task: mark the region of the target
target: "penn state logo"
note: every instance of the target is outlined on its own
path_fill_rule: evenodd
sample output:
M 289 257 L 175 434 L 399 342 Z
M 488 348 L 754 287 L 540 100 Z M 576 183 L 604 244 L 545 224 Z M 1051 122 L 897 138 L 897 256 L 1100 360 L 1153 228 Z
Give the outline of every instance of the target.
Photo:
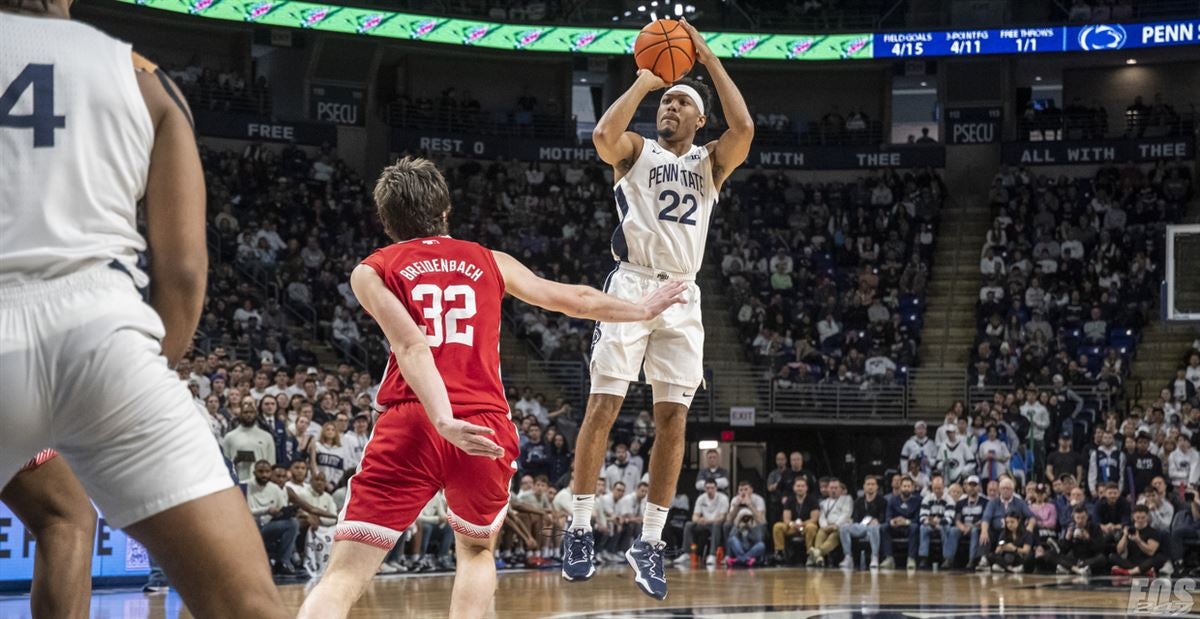
M 1119 24 L 1100 24 L 1086 26 L 1079 31 L 1078 40 L 1081 49 L 1086 51 L 1103 50 L 1115 50 L 1122 49 L 1126 43 L 1127 37 L 1125 29 Z

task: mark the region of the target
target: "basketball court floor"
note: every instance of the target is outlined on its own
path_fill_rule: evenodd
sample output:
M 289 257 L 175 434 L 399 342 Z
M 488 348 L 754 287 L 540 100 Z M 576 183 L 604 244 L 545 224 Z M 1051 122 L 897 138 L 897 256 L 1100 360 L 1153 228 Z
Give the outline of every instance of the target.
M 669 570 L 670 597 L 658 604 L 635 589 L 627 568 L 606 567 L 589 583 L 562 582 L 557 570 L 501 572 L 494 610 L 494 617 L 540 618 L 691 617 L 765 619 L 780 618 L 858 618 L 1055 617 L 1092 618 L 1129 616 L 1131 582 L 1104 577 L 1047 576 L 888 571 L 876 573 L 789 569 L 737 570 Z M 446 616 L 452 581 L 451 574 L 377 577 L 350 616 L 356 619 Z M 126 619 L 189 617 L 176 593 L 147 595 L 127 590 L 97 592 L 93 599 L 93 618 Z M 0 619 L 28 618 L 28 597 L 0 598 Z M 280 586 L 287 604 L 297 610 L 305 593 L 304 584 Z M 1200 617 L 1175 611 L 1174 616 Z

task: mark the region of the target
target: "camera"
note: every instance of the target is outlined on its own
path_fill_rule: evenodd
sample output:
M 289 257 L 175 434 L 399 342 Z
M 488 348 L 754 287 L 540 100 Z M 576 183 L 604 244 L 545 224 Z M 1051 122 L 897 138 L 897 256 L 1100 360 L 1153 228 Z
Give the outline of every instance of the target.
M 1196 493 L 1190 490 L 1185 492 L 1184 497 L 1186 502 L 1191 502 L 1195 501 Z

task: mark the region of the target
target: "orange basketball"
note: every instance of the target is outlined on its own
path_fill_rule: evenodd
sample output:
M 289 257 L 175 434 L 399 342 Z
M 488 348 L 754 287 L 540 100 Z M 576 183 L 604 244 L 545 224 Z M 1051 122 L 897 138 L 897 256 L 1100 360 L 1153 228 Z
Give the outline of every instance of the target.
M 660 19 L 645 26 L 638 35 L 634 44 L 635 61 L 639 69 L 648 69 L 668 83 L 673 83 L 688 73 L 695 62 L 695 50 L 690 36 L 678 20 Z

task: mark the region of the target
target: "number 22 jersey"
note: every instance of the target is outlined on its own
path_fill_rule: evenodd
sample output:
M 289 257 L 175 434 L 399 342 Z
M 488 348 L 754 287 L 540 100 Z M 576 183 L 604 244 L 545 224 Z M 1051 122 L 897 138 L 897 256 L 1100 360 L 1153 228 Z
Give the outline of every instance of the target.
M 612 239 L 612 252 L 616 260 L 652 269 L 687 275 L 698 273 L 702 265 L 710 218 L 719 196 L 712 175 L 712 164 L 709 151 L 702 145 L 694 145 L 679 158 L 652 139 L 644 139 L 642 149 L 635 163 L 614 187 L 615 200 L 620 221 Z
M 455 417 L 465 417 L 484 412 L 510 413 L 500 374 L 499 354 L 501 309 L 505 288 L 503 277 L 491 251 L 473 242 L 438 236 L 398 242 L 378 250 L 361 262 L 376 271 L 390 291 L 400 300 L 417 326 L 423 329 L 437 368 L 444 382 Z M 376 399 L 378 405 L 386 409 L 396 405 L 420 403 L 418 398 L 399 371 L 393 353 L 389 358 L 382 383 Z

